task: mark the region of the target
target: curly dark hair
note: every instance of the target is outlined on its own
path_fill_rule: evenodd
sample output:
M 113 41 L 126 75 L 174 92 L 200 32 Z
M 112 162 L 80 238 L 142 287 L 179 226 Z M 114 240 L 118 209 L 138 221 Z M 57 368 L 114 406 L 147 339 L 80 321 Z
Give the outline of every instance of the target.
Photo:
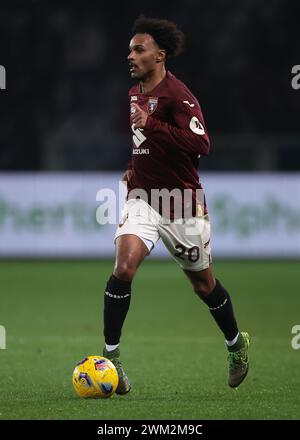
M 132 31 L 134 35 L 138 33 L 146 33 L 152 36 L 157 45 L 162 49 L 166 50 L 167 57 L 177 56 L 183 51 L 185 36 L 182 31 L 178 29 L 176 24 L 174 22 L 164 19 L 146 17 L 143 15 L 141 15 L 135 20 Z

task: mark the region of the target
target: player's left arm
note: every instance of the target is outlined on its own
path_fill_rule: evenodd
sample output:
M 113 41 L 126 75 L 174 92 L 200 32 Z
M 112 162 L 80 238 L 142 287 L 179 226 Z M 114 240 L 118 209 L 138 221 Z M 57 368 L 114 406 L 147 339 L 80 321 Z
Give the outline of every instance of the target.
M 161 142 L 175 146 L 186 151 L 198 154 L 205 155 L 209 154 L 210 144 L 208 135 L 201 110 L 197 100 L 192 100 L 188 95 L 186 99 L 183 95 L 181 99 L 177 98 L 172 100 L 171 109 L 173 118 L 176 125 L 172 125 L 157 119 L 148 115 L 142 110 L 138 108 L 135 114 L 135 118 L 133 122 L 135 123 L 135 128 L 143 128 L 145 135 L 153 136 L 158 135 Z

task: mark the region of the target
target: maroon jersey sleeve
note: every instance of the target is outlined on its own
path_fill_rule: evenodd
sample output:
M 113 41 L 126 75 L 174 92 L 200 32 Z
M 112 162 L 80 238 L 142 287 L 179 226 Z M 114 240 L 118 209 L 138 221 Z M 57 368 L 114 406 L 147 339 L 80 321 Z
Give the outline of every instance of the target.
M 167 143 L 177 147 L 187 152 L 192 152 L 198 155 L 205 155 L 209 154 L 210 144 L 203 117 L 200 107 L 196 99 L 191 99 L 191 95 L 187 94 L 180 94 L 180 97 L 172 99 L 170 108 L 174 125 L 162 121 L 153 117 L 148 116 L 145 128 L 145 134 L 148 130 L 152 138 L 157 133 L 161 142 Z

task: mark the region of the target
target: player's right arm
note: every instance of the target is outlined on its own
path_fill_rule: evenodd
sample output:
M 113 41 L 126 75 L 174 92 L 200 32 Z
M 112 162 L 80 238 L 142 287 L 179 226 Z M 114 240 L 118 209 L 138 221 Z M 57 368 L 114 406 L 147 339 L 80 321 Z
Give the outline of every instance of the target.
M 181 149 L 187 152 L 192 152 L 198 155 L 208 155 L 210 148 L 210 142 L 200 107 L 196 99 L 192 103 L 190 95 L 177 97 L 172 100 L 171 109 L 175 126 L 168 123 L 147 115 L 146 117 L 146 121 L 142 120 L 145 113 L 143 111 L 141 117 L 145 135 L 149 134 L 149 136 L 157 136 L 160 142 L 162 142 L 166 145 L 176 146 Z

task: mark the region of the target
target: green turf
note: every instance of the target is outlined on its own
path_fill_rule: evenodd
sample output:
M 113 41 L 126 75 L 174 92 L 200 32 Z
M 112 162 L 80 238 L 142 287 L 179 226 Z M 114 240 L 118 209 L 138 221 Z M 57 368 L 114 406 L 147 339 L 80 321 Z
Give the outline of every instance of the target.
M 114 396 L 107 400 L 81 400 L 74 395 L 71 383 L 72 370 L 77 362 L 87 355 L 100 354 L 103 345 L 102 328 L 102 309 L 104 284 L 112 269 L 112 261 L 58 262 L 0 262 L 0 323 L 7 328 L 7 350 L 0 350 L 0 418 L 5 419 L 280 419 L 300 419 L 300 351 L 291 348 L 291 327 L 300 323 L 300 277 L 299 262 L 216 262 L 214 266 L 215 273 L 231 293 L 240 327 L 252 335 L 250 375 L 237 391 L 227 387 L 227 357 L 222 338 L 206 307 L 193 292 L 187 279 L 174 262 L 148 261 L 141 267 L 133 285 L 131 308 L 124 328 L 121 349 L 123 361 L 134 388 L 127 396 Z

